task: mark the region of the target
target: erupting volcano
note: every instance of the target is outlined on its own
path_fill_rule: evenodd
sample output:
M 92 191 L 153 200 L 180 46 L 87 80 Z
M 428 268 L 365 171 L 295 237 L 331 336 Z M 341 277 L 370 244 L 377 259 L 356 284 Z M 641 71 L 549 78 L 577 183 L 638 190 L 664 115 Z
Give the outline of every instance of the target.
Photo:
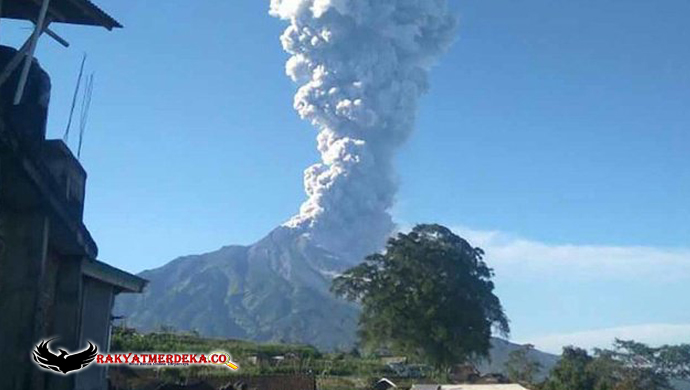
M 181 257 L 160 268 L 141 273 L 151 284 L 144 295 L 118 299 L 116 311 L 129 317 L 129 324 L 143 330 L 168 325 L 212 336 L 305 342 L 328 348 L 351 345 L 354 340 L 357 310 L 354 305 L 337 300 L 329 292 L 331 277 L 367 255 L 380 250 L 395 227 L 388 210 L 393 206 L 397 187 L 393 161 L 396 152 L 413 131 L 419 98 L 428 90 L 429 67 L 452 43 L 457 22 L 445 0 L 271 0 L 270 14 L 290 23 L 281 37 L 282 47 L 290 55 L 285 72 L 299 87 L 294 98 L 294 110 L 317 129 L 317 145 L 322 160 L 305 170 L 304 185 L 307 196 L 298 213 L 257 243 L 249 247 L 231 246 L 204 255 Z
M 414 127 L 418 99 L 428 88 L 427 75 L 429 66 L 451 44 L 457 20 L 449 13 L 445 0 L 398 1 L 317 0 L 313 1 L 272 0 L 270 14 L 291 22 L 281 38 L 283 49 L 291 55 L 286 66 L 287 75 L 300 86 L 294 98 L 294 107 L 302 118 L 310 121 L 318 130 L 317 142 L 322 161 L 308 168 L 304 175 L 304 185 L 308 198 L 297 215 L 287 222 L 286 226 L 307 230 L 315 242 L 338 255 L 358 259 L 381 248 L 394 226 L 388 211 L 393 205 L 396 189 L 393 159 L 396 151 L 407 139 Z

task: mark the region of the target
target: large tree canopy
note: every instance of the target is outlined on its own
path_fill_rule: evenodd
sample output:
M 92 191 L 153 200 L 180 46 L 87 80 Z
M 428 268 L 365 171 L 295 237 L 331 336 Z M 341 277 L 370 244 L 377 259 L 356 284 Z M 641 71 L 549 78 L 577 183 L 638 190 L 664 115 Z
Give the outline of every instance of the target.
M 508 321 L 498 298 L 494 293 L 493 272 L 483 260 L 483 250 L 474 247 L 445 227 L 438 225 L 418 225 L 408 234 L 399 234 L 389 240 L 384 253 L 370 255 L 360 264 L 350 269 L 334 280 L 332 289 L 338 295 L 362 304 L 360 319 L 360 338 L 365 346 L 386 346 L 397 352 L 415 356 L 439 368 L 443 368 L 475 358 L 488 356 L 492 329 L 497 329 L 503 336 L 509 333 Z
M 673 390 L 670 380 L 690 380 L 690 344 L 672 346 L 650 347 L 644 344 L 632 341 L 616 340 L 612 350 L 599 349 L 595 350 L 594 356 L 590 356 L 585 350 L 573 347 L 564 348 L 562 358 L 552 371 L 549 377 L 541 386 L 541 390 Z

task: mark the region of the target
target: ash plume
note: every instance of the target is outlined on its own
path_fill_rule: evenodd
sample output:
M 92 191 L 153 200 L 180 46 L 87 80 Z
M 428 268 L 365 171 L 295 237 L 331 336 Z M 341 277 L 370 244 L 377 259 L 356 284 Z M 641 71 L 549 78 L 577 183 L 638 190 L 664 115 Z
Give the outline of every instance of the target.
M 318 129 L 317 144 L 322 160 L 304 171 L 304 186 L 308 198 L 302 205 L 299 213 L 284 225 L 301 230 L 319 245 L 348 259 L 359 261 L 362 256 L 381 249 L 394 227 L 389 211 L 394 202 L 397 186 L 393 163 L 395 152 L 408 138 L 414 127 L 418 99 L 428 88 L 428 72 L 435 59 L 446 50 L 453 40 L 456 20 L 449 10 L 446 0 L 271 0 L 270 14 L 291 23 L 281 36 L 282 48 L 291 55 L 286 64 L 286 74 L 300 86 L 294 98 L 294 107 L 302 118 L 310 121 Z

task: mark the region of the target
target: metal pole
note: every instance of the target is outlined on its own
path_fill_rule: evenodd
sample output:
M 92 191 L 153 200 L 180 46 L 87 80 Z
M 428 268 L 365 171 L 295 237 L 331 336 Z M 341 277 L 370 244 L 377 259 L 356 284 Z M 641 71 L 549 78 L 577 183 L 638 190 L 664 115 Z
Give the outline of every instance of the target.
M 12 59 L 8 63 L 5 67 L 0 74 L 0 86 L 2 86 L 16 69 L 19 65 L 22 59 L 28 51 L 30 43 L 30 37 L 29 37 Z
M 80 70 L 73 97 L 69 115 L 68 119 L 68 123 L 63 137 L 63 142 L 68 143 L 69 133 L 70 129 L 77 98 L 83 74 L 84 66 L 86 59 L 86 53 L 84 53 L 81 64 Z
M 15 96 L 14 100 L 14 104 L 17 105 L 21 102 L 30 67 L 33 61 L 34 51 L 35 51 L 38 39 L 45 28 L 46 17 L 50 0 L 43 0 L 37 23 L 33 32 L 31 39 L 30 47 L 24 64 Z
M 50 29 L 47 25 L 49 23 L 46 23 L 46 25 L 42 32 L 44 33 L 51 37 L 64 47 L 69 47 L 69 42 L 68 42 L 61 37 Z M 37 23 L 36 19 L 31 19 L 32 23 L 37 24 Z M 54 14 L 53 10 L 49 10 L 50 15 Z M 0 0 L 1 3 L 2 0 Z
M 0 23 L 1 25 L 2 11 L 3 0 L 0 0 Z
M 47 27 L 44 30 L 46 34 L 52 38 L 60 44 L 65 47 L 69 47 L 70 44 L 64 39 Z M 1 3 L 2 0 L 0 0 Z

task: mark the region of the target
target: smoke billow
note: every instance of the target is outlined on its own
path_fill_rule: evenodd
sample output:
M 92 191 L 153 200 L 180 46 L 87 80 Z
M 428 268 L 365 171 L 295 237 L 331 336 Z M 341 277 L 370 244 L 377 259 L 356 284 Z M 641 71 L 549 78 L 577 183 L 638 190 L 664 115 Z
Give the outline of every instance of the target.
M 302 118 L 310 121 L 318 130 L 317 142 L 322 161 L 306 169 L 304 176 L 305 191 L 308 197 L 297 214 L 285 226 L 301 229 L 320 245 L 347 258 L 358 260 L 365 254 L 381 249 L 394 224 L 389 213 L 397 188 L 393 162 L 395 152 L 406 140 L 414 128 L 418 99 L 428 88 L 427 76 L 429 68 L 437 57 L 444 52 L 453 40 L 456 20 L 449 10 L 446 0 L 271 0 L 270 14 L 291 22 L 281 37 L 283 47 L 291 56 L 286 65 L 286 73 L 300 86 L 294 98 L 294 107 Z

